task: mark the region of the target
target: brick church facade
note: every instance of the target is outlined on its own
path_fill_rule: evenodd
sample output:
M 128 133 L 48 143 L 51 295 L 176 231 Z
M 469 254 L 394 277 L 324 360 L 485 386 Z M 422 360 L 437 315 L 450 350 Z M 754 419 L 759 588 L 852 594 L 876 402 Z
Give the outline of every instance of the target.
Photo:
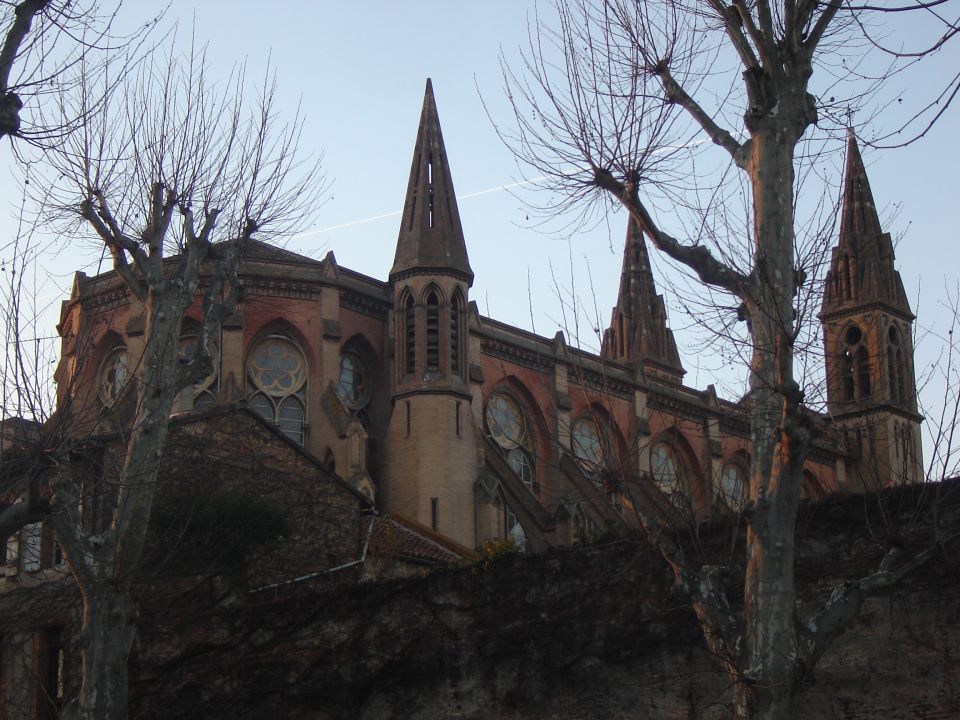
M 215 406 L 241 402 L 365 497 L 380 511 L 406 520 L 468 550 L 507 536 L 535 551 L 633 521 L 631 507 L 642 502 L 696 520 L 738 510 L 744 501 L 750 453 L 746 403 L 719 399 L 712 385 L 703 390 L 683 385 L 684 368 L 653 277 L 643 232 L 632 223 L 627 228 L 619 293 L 599 355 L 568 346 L 562 333 L 546 338 L 480 315 L 469 295 L 473 277 L 432 88 L 428 80 L 415 146 L 393 266 L 385 281 L 338 266 L 332 252 L 322 262 L 258 242 L 249 244 L 239 271 L 245 294 L 239 309 L 222 325 L 215 372 L 179 398 L 179 413 L 200 413 Z M 831 430 L 811 449 L 804 476 L 806 493 L 854 492 L 923 479 L 912 347 L 912 313 L 895 266 L 891 238 L 881 227 L 857 144 L 851 134 L 848 148 L 841 228 L 830 262 L 821 314 Z M 122 422 L 123 387 L 143 345 L 143 312 L 113 272 L 90 278 L 79 272 L 61 315 L 62 357 L 57 373 L 60 401 L 96 408 L 96 422 Z M 183 346 L 187 352 L 198 321 L 188 317 L 183 326 Z

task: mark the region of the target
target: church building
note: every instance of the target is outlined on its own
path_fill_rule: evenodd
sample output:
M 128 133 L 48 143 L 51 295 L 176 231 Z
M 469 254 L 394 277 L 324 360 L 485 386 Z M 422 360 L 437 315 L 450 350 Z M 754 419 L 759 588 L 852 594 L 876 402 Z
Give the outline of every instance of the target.
M 238 272 L 245 292 L 236 312 L 223 323 L 215 371 L 179 398 L 178 413 L 204 413 L 214 406 L 241 402 L 372 502 L 380 513 L 397 517 L 468 550 L 508 536 L 532 551 L 574 542 L 609 528 L 634 524 L 631 509 L 642 503 L 693 521 L 738 511 L 744 502 L 750 457 L 749 420 L 744 403 L 719 399 L 712 385 L 702 390 L 684 385 L 685 368 L 668 322 L 664 300 L 654 283 L 644 232 L 632 221 L 626 229 L 619 292 L 599 355 L 568 346 L 562 332 L 547 338 L 481 315 L 469 295 L 474 278 L 432 87 L 428 80 L 414 148 L 393 265 L 387 278 L 375 279 L 338 265 L 332 252 L 320 261 L 259 242 L 249 243 Z M 855 137 L 849 136 L 840 234 L 832 253 L 821 312 L 830 416 L 835 430 L 813 444 L 804 473 L 804 491 L 810 498 L 833 492 L 854 492 L 923 479 L 912 345 L 913 316 L 896 266 L 890 236 L 882 230 Z M 143 347 L 143 310 L 113 272 L 91 277 L 79 272 L 61 314 L 62 357 L 57 372 L 59 401 L 92 408 L 100 423 L 123 423 L 124 386 Z M 197 314 L 183 322 L 182 341 L 186 353 L 197 333 Z

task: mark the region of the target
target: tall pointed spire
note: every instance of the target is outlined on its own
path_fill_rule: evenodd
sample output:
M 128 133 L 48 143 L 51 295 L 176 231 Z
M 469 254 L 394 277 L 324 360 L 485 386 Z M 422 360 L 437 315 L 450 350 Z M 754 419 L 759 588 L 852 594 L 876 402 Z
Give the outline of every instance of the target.
M 431 80 L 428 78 L 414 152 L 394 262 L 390 275 L 391 280 L 411 272 L 430 271 L 460 276 L 472 285 L 473 274 L 470 267 L 447 156 L 444 145 Z
M 883 234 L 860 151 L 853 130 L 848 128 L 847 150 L 840 236 L 841 243 L 847 238 L 859 237 L 876 238 Z M 876 248 L 864 249 L 869 251 Z
M 661 295 L 657 294 L 643 232 L 631 216 L 628 227 L 617 304 L 612 313 L 610 328 L 605 332 L 602 350 L 603 357 L 616 362 L 627 364 L 640 359 L 648 369 L 658 370 L 669 378 L 679 382 L 685 372 L 681 363 L 673 334 L 667 325 L 665 304 Z
M 893 246 L 890 234 L 883 231 L 855 134 L 849 129 L 848 136 L 841 219 L 838 243 L 832 250 L 831 263 L 824 294 L 823 314 L 841 306 L 880 301 L 912 318 L 908 300 L 900 276 L 895 267 Z

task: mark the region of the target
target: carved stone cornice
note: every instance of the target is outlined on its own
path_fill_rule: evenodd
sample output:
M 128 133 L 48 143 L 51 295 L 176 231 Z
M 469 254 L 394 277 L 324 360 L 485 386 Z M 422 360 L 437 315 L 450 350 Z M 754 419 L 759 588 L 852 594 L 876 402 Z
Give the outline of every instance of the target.
M 492 338 L 486 338 L 481 341 L 481 352 L 486 355 L 535 370 L 539 372 L 552 373 L 556 362 L 549 356 Z
M 312 300 L 319 297 L 320 287 L 313 283 L 291 281 L 261 276 L 246 276 L 242 279 L 245 292 L 254 295 Z
M 391 302 L 381 299 L 375 298 L 365 294 L 341 288 L 339 292 L 339 301 L 340 307 L 346 309 L 381 320 L 386 318 L 389 310 L 392 306 Z
M 568 367 L 567 377 L 568 382 L 580 385 L 590 390 L 603 394 L 609 394 L 628 400 L 633 397 L 634 387 L 628 383 L 614 379 L 603 373 L 576 366 Z

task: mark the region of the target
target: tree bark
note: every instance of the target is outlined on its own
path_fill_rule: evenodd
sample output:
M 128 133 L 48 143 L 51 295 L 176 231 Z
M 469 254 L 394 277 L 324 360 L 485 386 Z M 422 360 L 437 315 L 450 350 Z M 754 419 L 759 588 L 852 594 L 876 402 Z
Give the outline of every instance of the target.
M 754 203 L 755 263 L 747 304 L 753 347 L 750 381 L 752 461 L 751 496 L 754 500 L 748 514 L 746 575 L 744 591 L 746 655 L 738 690 L 750 690 L 735 693 L 736 716 L 767 719 L 790 718 L 797 649 L 795 624 L 794 531 L 805 448 L 794 427 L 799 410 L 798 389 L 793 376 L 793 297 L 795 284 L 793 262 L 793 150 L 796 139 L 784 128 L 773 123 L 754 132 L 750 170 Z
M 82 659 L 83 679 L 79 697 L 64 709 L 63 716 L 68 720 L 125 720 L 128 715 L 128 662 L 136 631 L 137 606 L 129 593 L 115 589 L 107 578 L 99 578 L 93 588 L 82 587 L 83 597 L 83 620 L 79 641 Z

